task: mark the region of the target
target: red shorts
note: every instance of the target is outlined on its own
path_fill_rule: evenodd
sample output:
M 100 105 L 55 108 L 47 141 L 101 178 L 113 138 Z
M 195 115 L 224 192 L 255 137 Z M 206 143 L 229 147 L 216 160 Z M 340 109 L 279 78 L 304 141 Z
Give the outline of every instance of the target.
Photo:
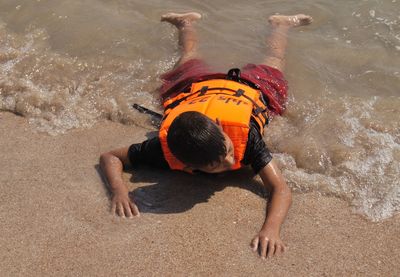
M 287 82 L 284 78 L 282 72 L 274 68 L 264 65 L 248 64 L 241 69 L 241 78 L 257 85 L 265 97 L 269 108 L 272 113 L 281 115 L 285 109 L 285 107 L 287 100 Z M 190 90 L 190 87 L 193 82 L 199 82 L 205 80 L 221 78 L 225 78 L 227 74 L 213 72 L 205 62 L 199 59 L 192 59 L 160 76 L 163 82 L 163 84 L 160 89 L 161 96 L 163 101 L 167 99 L 175 96 L 179 93 Z

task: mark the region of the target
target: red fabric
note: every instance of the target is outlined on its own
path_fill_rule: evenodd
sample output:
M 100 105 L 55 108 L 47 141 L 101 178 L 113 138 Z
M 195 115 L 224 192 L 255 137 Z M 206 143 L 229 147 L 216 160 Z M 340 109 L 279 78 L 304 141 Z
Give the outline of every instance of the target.
M 268 101 L 268 107 L 272 113 L 281 115 L 285 109 L 286 101 L 287 103 L 287 82 L 284 78 L 283 73 L 274 68 L 264 65 L 248 64 L 241 69 L 241 78 L 247 81 L 249 81 L 259 86 L 259 88 Z M 192 83 L 210 79 L 225 78 L 227 74 L 213 72 L 205 62 L 199 59 L 192 59 L 164 74 L 161 77 L 163 84 L 160 89 L 161 97 L 163 101 L 180 93 L 189 90 Z
M 161 75 L 160 77 L 163 82 L 163 84 L 159 90 L 163 101 L 167 99 L 175 96 L 179 93 L 184 91 L 188 86 L 190 87 L 191 83 L 199 77 L 208 74 L 211 70 L 202 60 L 198 59 L 192 59 L 175 68 Z
M 284 111 L 286 107 L 287 97 L 288 84 L 284 77 L 282 72 L 275 68 L 264 65 L 248 64 L 241 69 L 241 78 L 249 81 L 259 86 L 260 91 L 267 97 L 268 101 L 268 106 L 273 113 L 281 115 Z

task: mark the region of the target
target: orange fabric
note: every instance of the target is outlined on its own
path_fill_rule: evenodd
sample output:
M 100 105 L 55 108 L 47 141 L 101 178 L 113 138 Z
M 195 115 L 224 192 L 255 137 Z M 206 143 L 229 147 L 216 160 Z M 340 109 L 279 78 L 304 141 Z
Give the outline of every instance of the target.
M 190 93 L 183 93 L 179 94 L 175 97 L 164 102 L 165 112 L 164 119 L 161 125 L 159 136 L 164 155 L 171 169 L 183 170 L 187 167 L 176 158 L 171 152 L 167 143 L 167 138 L 168 130 L 173 120 L 183 112 L 192 111 L 196 111 L 205 115 L 215 122 L 218 117 L 224 132 L 229 136 L 233 143 L 234 149 L 234 157 L 236 162 L 232 168 L 233 170 L 241 167 L 240 161 L 242 160 L 246 149 L 248 134 L 250 127 L 250 118 L 253 117 L 258 124 L 262 133 L 267 120 L 267 112 L 266 107 L 260 99 L 260 92 L 246 85 L 234 81 L 223 79 L 215 79 L 192 84 Z M 263 111 L 257 114 L 253 111 L 257 107 Z M 179 103 L 175 107 L 173 103 Z

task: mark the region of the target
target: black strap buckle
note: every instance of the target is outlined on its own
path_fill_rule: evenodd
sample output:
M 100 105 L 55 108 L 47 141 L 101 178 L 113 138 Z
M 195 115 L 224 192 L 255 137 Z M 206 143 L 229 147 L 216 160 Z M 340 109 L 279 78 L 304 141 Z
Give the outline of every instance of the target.
M 230 69 L 227 74 L 227 79 L 230 80 L 238 82 L 240 81 L 240 74 L 241 76 L 240 69 L 238 68 L 232 68 L 234 69 Z
M 203 96 L 207 91 L 208 90 L 208 86 L 204 86 L 200 89 L 200 92 L 199 96 Z
M 258 115 L 262 112 L 264 112 L 264 109 L 260 107 L 256 107 L 258 108 L 255 108 L 253 113 L 254 115 Z
M 240 89 L 238 89 L 235 94 L 236 97 L 238 97 L 242 96 L 245 92 L 244 90 Z

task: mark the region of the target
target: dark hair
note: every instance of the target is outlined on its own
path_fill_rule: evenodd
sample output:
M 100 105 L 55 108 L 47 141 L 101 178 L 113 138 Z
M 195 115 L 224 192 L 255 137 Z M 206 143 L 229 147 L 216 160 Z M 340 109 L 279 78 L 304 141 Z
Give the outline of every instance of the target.
M 184 164 L 196 167 L 209 165 L 214 162 L 220 161 L 221 157 L 226 157 L 227 151 L 225 144 L 225 138 L 218 126 L 210 119 L 199 112 L 190 111 L 188 112 L 184 112 L 174 119 L 168 131 L 167 138 L 168 145 L 173 155 Z

